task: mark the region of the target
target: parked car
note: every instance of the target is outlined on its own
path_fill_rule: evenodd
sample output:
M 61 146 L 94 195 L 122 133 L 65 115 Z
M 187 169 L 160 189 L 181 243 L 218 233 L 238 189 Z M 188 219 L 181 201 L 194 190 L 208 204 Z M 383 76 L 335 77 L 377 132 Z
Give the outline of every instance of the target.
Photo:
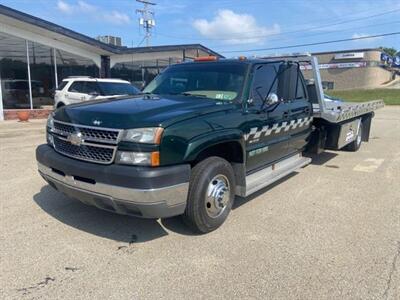
M 135 95 L 140 93 L 140 90 L 132 85 L 127 81 L 119 79 L 103 79 L 88 77 L 69 77 L 64 79 L 55 92 L 54 98 L 55 102 L 55 109 L 67 105 L 92 100 L 96 100 L 121 96 L 126 95 Z

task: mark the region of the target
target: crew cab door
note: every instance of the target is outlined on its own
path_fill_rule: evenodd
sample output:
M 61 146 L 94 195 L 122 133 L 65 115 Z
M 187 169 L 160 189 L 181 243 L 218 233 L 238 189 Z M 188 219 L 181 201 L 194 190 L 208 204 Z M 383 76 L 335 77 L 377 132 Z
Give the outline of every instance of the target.
M 290 120 L 288 133 L 290 137 L 288 145 L 288 150 L 289 154 L 303 151 L 307 143 L 307 141 L 311 133 L 312 115 L 312 104 L 307 97 L 305 82 L 298 63 L 290 65 L 285 78 L 291 83 L 287 85 L 286 90 L 289 91 L 288 99 L 289 111 L 289 116 Z
M 279 97 L 278 92 L 280 76 L 285 68 L 285 63 L 280 62 L 266 63 L 255 65 L 253 69 L 253 76 L 247 108 L 247 118 L 245 127 L 246 155 L 247 163 L 246 165 L 247 173 L 272 163 L 284 157 L 288 154 L 288 144 L 290 136 L 285 129 L 289 121 L 289 105 L 282 99 L 277 103 L 270 107 L 266 107 L 265 100 L 269 94 L 274 94 Z

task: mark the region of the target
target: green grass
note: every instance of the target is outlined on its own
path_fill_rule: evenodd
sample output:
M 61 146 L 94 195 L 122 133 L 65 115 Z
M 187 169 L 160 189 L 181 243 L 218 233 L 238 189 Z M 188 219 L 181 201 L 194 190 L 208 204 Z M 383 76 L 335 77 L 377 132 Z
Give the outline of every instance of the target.
M 386 105 L 400 105 L 400 89 L 365 89 L 361 90 L 330 90 L 326 93 L 329 95 L 340 98 L 346 101 L 353 102 L 363 102 L 367 101 L 380 99 L 384 100 Z

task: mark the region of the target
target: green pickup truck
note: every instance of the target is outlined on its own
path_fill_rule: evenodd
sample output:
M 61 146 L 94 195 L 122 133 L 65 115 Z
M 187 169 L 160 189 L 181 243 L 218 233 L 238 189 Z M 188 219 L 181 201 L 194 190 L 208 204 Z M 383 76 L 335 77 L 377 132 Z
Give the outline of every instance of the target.
M 319 153 L 325 149 L 339 149 L 358 150 L 362 141 L 368 141 L 373 110 L 383 105 L 380 101 L 357 104 L 325 101 L 321 85 L 316 59 L 310 56 L 300 57 L 282 57 L 258 59 L 235 59 L 217 60 L 212 57 L 174 65 L 168 68 L 151 82 L 140 95 L 71 105 L 57 109 L 49 118 L 47 124 L 47 143 L 39 146 L 36 151 L 39 173 L 55 189 L 84 203 L 113 212 L 147 218 L 163 218 L 182 215 L 185 223 L 197 232 L 206 233 L 215 230 L 226 220 L 236 196 L 246 197 L 294 171 L 310 163 L 311 159 L 302 155 L 306 151 Z M 313 67 L 315 79 L 306 81 L 303 76 L 302 67 L 305 63 Z

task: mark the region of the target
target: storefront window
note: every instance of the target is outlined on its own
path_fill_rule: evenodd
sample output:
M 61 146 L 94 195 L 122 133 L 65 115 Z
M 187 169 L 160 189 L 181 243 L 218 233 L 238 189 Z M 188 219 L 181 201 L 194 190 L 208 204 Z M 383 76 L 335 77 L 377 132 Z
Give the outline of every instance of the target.
M 129 62 L 117 63 L 111 70 L 111 77 L 123 79 L 131 82 L 132 84 L 141 89 L 146 85 L 164 69 L 170 65 L 181 62 L 181 58 L 172 57 L 168 59 L 151 59 L 143 61 L 133 61 Z
M 140 65 L 130 62 L 118 63 L 112 68 L 111 69 L 111 77 L 113 78 L 117 78 L 129 81 L 137 87 L 140 88 L 142 87 L 142 71 Z
M 61 82 L 65 78 L 69 76 L 84 76 L 99 77 L 99 69 L 93 61 L 61 50 L 56 49 L 56 61 L 57 65 L 58 81 Z
M 29 53 L 29 57 L 31 80 L 32 96 L 33 108 L 45 108 L 45 106 L 52 106 L 54 103 L 53 95 L 55 87 L 55 74 L 53 54 L 53 49 L 34 42 L 28 42 Z
M 4 33 L 0 33 L 0 77 L 3 102 L 3 109 L 13 109 L 30 108 L 29 86 L 27 66 L 26 45 L 25 40 L 15 37 L 9 35 Z
M 60 83 L 64 77 L 65 78 L 69 76 L 86 76 L 99 77 L 99 69 L 92 60 L 88 59 L 60 50 L 45 46 L 41 44 L 19 38 L 0 32 L 0 77 L 2 101 L 4 109 L 9 109 L 50 108 L 54 103 L 54 93 L 56 86 L 56 77 Z

